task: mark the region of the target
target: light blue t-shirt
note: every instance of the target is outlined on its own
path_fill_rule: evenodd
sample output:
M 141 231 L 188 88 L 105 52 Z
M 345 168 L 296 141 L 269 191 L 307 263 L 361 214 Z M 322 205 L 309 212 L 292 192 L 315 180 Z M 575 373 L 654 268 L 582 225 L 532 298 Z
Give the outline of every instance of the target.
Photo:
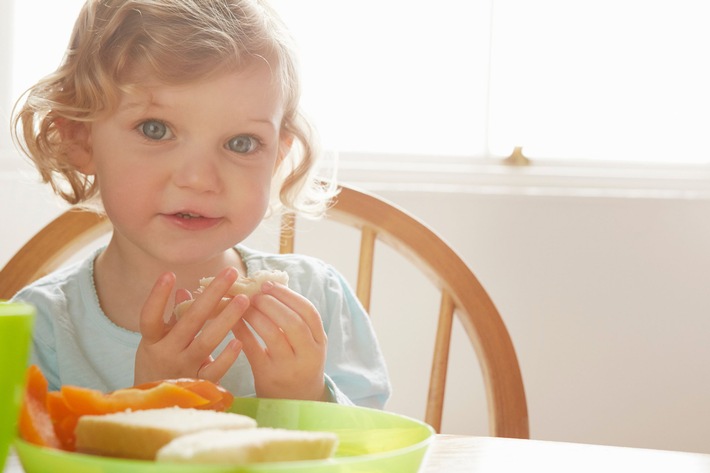
M 34 304 L 37 309 L 31 363 L 38 365 L 48 379 L 50 390 L 56 390 L 66 384 L 107 391 L 133 386 L 135 354 L 141 338 L 140 333 L 127 330 L 116 325 L 106 316 L 100 306 L 93 278 L 94 261 L 101 249 L 85 260 L 57 271 L 22 289 L 14 298 Z M 317 259 L 301 255 L 280 255 L 263 253 L 238 245 L 239 252 L 247 268 L 247 276 L 258 270 L 281 269 L 289 274 L 288 286 L 311 301 L 321 315 L 328 342 L 325 370 L 327 384 L 332 400 L 339 403 L 378 408 L 383 408 L 390 392 L 387 370 L 368 316 L 343 277 L 331 266 Z M 245 354 L 241 354 L 220 383 L 236 396 L 255 396 L 253 375 Z M 231 333 L 214 353 L 219 353 L 233 337 Z

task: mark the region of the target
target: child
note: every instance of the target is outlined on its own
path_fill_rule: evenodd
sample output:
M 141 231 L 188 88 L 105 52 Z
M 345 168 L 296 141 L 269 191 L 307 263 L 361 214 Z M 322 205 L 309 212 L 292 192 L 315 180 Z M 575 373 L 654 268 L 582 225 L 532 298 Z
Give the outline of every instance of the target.
M 281 205 L 302 213 L 321 215 L 333 191 L 316 185 L 312 174 L 314 151 L 309 129 L 298 110 L 299 84 L 289 36 L 275 13 L 262 0 L 87 0 L 75 25 L 70 45 L 60 68 L 30 89 L 15 118 L 15 134 L 47 183 L 70 204 L 99 205 L 114 225 L 110 242 L 86 260 L 52 274 L 23 289 L 14 298 L 35 304 L 38 308 L 32 362 L 39 365 L 54 390 L 67 383 L 108 391 L 162 378 L 198 377 L 221 383 L 235 395 L 320 400 L 382 408 L 390 393 L 387 372 L 368 318 L 343 278 L 330 266 L 305 256 L 264 254 L 239 244 L 257 227 L 266 214 Z M 220 312 L 217 304 L 237 277 L 263 269 L 279 269 L 289 273 L 289 287 L 267 282 L 255 297 L 237 296 Z M 216 279 L 177 321 L 171 315 L 175 304 L 190 298 L 201 277 L 216 275 Z

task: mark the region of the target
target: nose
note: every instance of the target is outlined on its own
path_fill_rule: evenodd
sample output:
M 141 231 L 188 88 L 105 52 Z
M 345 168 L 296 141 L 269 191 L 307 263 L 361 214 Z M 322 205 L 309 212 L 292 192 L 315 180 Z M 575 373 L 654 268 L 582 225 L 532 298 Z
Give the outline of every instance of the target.
M 218 192 L 221 188 L 221 182 L 218 164 L 218 159 L 208 152 L 195 150 L 185 154 L 177 160 L 172 178 L 173 182 L 177 187 L 190 190 L 201 193 L 206 192 Z

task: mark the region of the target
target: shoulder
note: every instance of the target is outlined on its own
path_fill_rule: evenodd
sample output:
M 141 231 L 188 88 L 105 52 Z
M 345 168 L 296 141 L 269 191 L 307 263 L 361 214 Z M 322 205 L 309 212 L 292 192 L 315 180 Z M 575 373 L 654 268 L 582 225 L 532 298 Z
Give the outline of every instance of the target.
M 53 319 L 72 312 L 75 304 L 82 304 L 95 298 L 95 291 L 93 283 L 93 263 L 95 256 L 95 252 L 90 257 L 62 268 L 43 277 L 23 288 L 12 299 L 36 305 L 38 317 Z
M 85 260 L 67 266 L 49 274 L 33 282 L 19 291 L 12 299 L 28 302 L 36 302 L 37 300 L 62 298 L 66 295 L 68 289 L 75 288 L 81 285 L 82 279 L 87 278 L 91 279 L 91 266 L 90 262 Z

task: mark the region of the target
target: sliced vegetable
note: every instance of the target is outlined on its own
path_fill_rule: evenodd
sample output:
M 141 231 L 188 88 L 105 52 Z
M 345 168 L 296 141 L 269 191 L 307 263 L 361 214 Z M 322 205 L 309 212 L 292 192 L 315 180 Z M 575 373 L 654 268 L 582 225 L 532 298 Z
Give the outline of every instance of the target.
M 223 387 L 203 379 L 187 378 L 178 378 L 152 382 L 135 386 L 136 389 L 150 389 L 161 383 L 170 383 L 187 389 L 210 401 L 206 404 L 201 406 L 197 406 L 198 409 L 208 409 L 220 411 L 225 411 L 233 404 L 234 396 Z
M 126 388 L 117 390 L 110 393 L 103 393 L 96 390 L 67 385 L 61 388 L 61 394 L 68 408 L 75 413 L 81 415 L 91 414 L 95 415 L 123 411 L 127 409 L 140 410 L 168 407 L 196 408 L 209 404 L 209 400 L 181 386 L 167 382 L 162 382 L 149 389 Z
M 62 449 L 74 452 L 76 439 L 74 431 L 78 422 L 79 416 L 74 413 L 67 405 L 64 399 L 59 391 L 48 392 L 46 401 L 46 405 L 54 427 L 54 430 L 61 444 Z
M 47 409 L 46 401 L 48 392 L 48 383 L 43 374 L 37 366 L 32 365 L 28 369 L 25 389 L 18 422 L 18 432 L 21 438 L 36 445 L 60 448 L 61 444 L 55 432 L 52 420 Z

